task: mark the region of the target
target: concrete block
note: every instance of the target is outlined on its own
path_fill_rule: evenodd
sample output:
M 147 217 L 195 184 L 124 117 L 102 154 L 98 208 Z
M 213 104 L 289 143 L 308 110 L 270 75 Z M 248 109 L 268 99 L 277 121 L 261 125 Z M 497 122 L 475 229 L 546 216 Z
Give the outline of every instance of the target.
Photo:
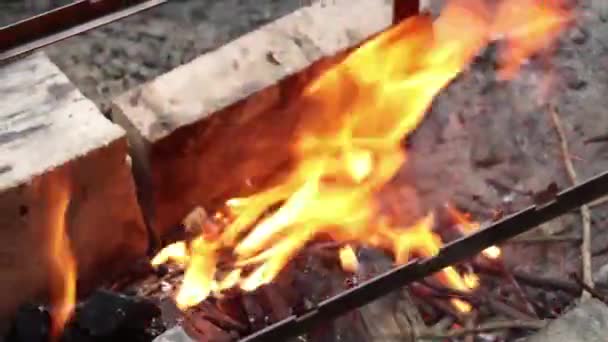
M 342 52 L 356 46 L 372 35 L 388 27 L 392 20 L 392 0 L 335 0 L 321 1 L 301 9 L 242 37 L 117 98 L 114 102 L 113 119 L 127 130 L 136 168 L 136 177 L 141 189 L 146 215 L 151 218 L 154 228 L 161 234 L 177 223 L 198 204 L 211 210 L 229 197 L 244 194 L 265 181 L 267 177 L 285 165 L 288 158 L 288 141 L 298 120 L 297 108 L 287 109 L 290 100 L 314 74 L 343 56 Z
M 0 67 L 0 178 L 0 318 L 11 314 L 20 303 L 44 295 L 57 273 L 65 270 L 64 264 L 53 264 L 52 231 L 60 222 L 64 214 L 71 247 L 75 255 L 81 289 L 87 289 L 99 281 L 128 267 L 133 259 L 145 254 L 148 242 L 146 231 L 137 202 L 133 179 L 127 159 L 127 143 L 124 130 L 105 119 L 92 102 L 84 97 L 43 53 L 36 53 L 19 61 Z M 62 211 L 60 200 L 66 194 L 70 204 Z

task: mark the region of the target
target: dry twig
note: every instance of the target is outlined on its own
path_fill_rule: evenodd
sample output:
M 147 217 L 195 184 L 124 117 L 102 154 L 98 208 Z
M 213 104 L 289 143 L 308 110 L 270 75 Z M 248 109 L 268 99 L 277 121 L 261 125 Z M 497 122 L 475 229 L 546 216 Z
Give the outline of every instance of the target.
M 597 199 L 598 200 L 593 201 L 590 203 L 588 205 L 589 208 L 593 208 L 599 206 L 608 202 L 608 196 L 604 196 Z
M 597 299 L 608 305 L 608 297 L 597 290 L 591 286 L 585 283 L 576 273 L 573 273 L 569 276 L 580 285 L 582 289 L 589 293 L 592 297 Z
M 503 244 L 529 244 L 552 243 L 578 243 L 582 242 L 582 238 L 578 236 L 572 235 L 573 236 L 567 235 L 550 235 L 546 236 L 539 236 L 521 237 L 517 237 L 513 239 L 507 241 Z
M 510 271 L 517 280 L 525 285 L 541 289 L 559 290 L 572 295 L 578 295 L 580 292 L 580 286 L 573 282 L 567 280 L 531 274 L 516 269 L 511 271 Z M 504 270 L 499 269 L 476 263 L 474 266 L 475 271 L 491 276 L 499 277 L 501 278 L 505 276 Z
M 584 283 L 592 287 L 593 287 L 593 282 L 591 264 L 591 215 L 589 207 L 587 205 L 583 205 L 580 209 L 582 220 L 582 242 L 581 246 L 582 266 L 582 274 Z M 563 158 L 569 178 L 573 184 L 578 183 L 578 177 L 571 159 L 566 135 L 564 130 L 556 108 L 552 107 L 549 110 L 552 121 L 559 137 Z M 586 290 L 582 292 L 581 299 L 587 299 L 592 295 Z
M 442 339 L 459 337 L 470 334 L 476 334 L 501 330 L 514 329 L 528 329 L 539 330 L 546 326 L 546 322 L 542 320 L 513 320 L 509 321 L 502 321 L 483 324 L 472 328 L 459 328 L 450 330 L 446 332 L 438 332 L 430 331 L 419 336 L 418 339 Z

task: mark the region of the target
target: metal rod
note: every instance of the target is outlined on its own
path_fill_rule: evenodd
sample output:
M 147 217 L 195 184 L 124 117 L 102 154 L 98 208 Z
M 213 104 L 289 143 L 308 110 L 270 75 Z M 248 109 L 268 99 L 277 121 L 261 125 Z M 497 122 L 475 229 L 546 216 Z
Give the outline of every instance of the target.
M 333 319 L 369 303 L 378 298 L 402 287 L 410 283 L 427 277 L 447 267 L 473 257 L 488 247 L 496 245 L 594 200 L 608 194 L 608 171 L 583 183 L 558 193 L 554 198 L 545 203 L 535 205 L 493 223 L 486 224 L 484 228 L 470 235 L 454 241 L 444 246 L 435 257 L 422 260 L 415 260 L 405 265 L 397 267 L 327 300 L 320 302 L 312 309 L 301 315 L 293 315 L 244 338 L 240 342 L 262 342 L 281 341 L 304 333 L 319 323 Z
M 1 28 L 0 33 L 0 63 L 2 63 L 45 46 L 104 25 L 149 9 L 168 2 L 170 0 L 80 0 L 73 3 Z

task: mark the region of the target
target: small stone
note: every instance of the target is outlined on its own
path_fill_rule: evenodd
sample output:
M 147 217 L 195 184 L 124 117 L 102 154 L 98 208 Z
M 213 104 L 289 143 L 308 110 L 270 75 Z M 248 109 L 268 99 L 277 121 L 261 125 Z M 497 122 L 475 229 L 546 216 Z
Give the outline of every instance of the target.
M 567 84 L 570 89 L 575 90 L 580 90 L 585 89 L 588 83 L 586 81 L 579 78 L 574 79 L 570 80 L 569 80 Z
M 585 44 L 588 40 L 590 35 L 588 31 L 584 28 L 580 27 L 575 27 L 570 33 L 570 38 L 575 44 L 579 44 L 580 45 Z

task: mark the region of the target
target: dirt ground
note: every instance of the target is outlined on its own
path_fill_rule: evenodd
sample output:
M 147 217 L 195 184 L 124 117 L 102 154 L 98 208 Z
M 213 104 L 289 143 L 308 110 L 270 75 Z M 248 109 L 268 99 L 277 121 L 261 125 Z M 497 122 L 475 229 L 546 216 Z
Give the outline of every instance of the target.
M 581 5 L 576 25 L 564 35 L 556 50 L 548 60 L 538 58 L 527 65 L 515 80 L 508 82 L 496 81 L 494 51 L 488 51 L 466 72 L 439 96 L 426 120 L 409 142 L 411 162 L 400 178 L 415 183 L 427 207 L 437 206 L 448 200 L 480 219 L 489 218 L 494 210 L 503 210 L 506 214 L 533 204 L 533 194 L 544 189 L 554 181 L 562 190 L 571 184 L 566 171 L 558 135 L 550 115 L 550 107 L 556 108 L 565 131 L 571 159 L 581 181 L 608 169 L 608 143 L 586 144 L 586 139 L 608 133 L 608 96 L 608 24 L 585 3 Z M 532 272 L 565 277 L 570 272 L 580 270 L 580 249 L 577 243 L 541 243 L 543 244 L 511 245 L 507 250 L 507 262 Z M 543 236 L 558 234 L 570 236 L 581 234 L 581 218 L 578 211 L 548 223 L 530 234 Z M 592 208 L 592 251 L 600 250 L 608 244 L 607 224 L 608 212 L 605 205 Z M 604 255 L 592 259 L 596 270 L 608 261 Z

